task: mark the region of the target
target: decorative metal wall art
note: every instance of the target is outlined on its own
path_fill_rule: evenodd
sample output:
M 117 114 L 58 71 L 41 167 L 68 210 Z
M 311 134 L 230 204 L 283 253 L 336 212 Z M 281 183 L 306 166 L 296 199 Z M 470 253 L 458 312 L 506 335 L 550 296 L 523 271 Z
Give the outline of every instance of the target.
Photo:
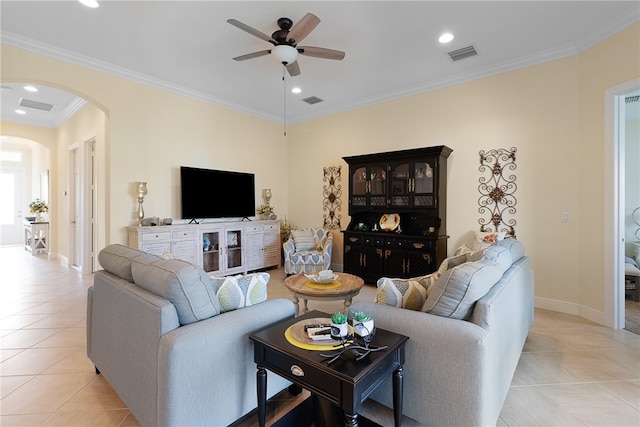
M 479 184 L 478 188 L 481 195 L 479 199 L 479 211 L 482 217 L 478 220 L 481 232 L 504 231 L 509 235 L 515 237 L 515 226 L 518 222 L 513 218 L 505 219 L 506 215 L 515 216 L 517 200 L 514 194 L 517 190 L 516 175 L 507 173 L 516 169 L 516 148 L 512 146 L 510 150 L 500 148 L 491 150 L 487 152 L 483 150 L 479 151 L 480 161 L 479 171 L 486 175 L 479 178 Z
M 324 219 L 324 223 L 323 227 L 326 229 L 341 229 L 341 216 L 340 212 L 342 203 L 341 198 L 342 194 L 341 185 L 337 182 L 341 181 L 341 166 L 330 166 L 322 168 L 324 172 L 323 185 L 323 211 L 327 212 L 323 215 Z

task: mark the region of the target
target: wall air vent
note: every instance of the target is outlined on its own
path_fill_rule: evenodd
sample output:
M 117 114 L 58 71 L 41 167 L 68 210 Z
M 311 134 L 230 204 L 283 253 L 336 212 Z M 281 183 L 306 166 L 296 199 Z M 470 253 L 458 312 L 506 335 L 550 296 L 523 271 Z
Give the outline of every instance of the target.
M 315 96 L 311 96 L 303 99 L 301 100 L 311 105 L 323 102 L 323 100 Z
M 477 51 L 473 45 L 471 45 L 466 47 L 449 52 L 448 53 L 450 59 L 455 62 L 466 58 L 478 55 Z
M 35 109 L 49 112 L 54 106 L 55 105 L 21 98 L 19 101 L 19 106 Z

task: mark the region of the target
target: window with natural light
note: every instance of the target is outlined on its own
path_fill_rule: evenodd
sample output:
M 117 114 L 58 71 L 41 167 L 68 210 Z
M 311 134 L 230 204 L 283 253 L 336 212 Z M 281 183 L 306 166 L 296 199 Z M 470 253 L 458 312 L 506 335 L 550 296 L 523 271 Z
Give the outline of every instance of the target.
M 8 151 L 0 151 L 0 161 L 15 162 L 17 163 L 22 162 L 22 153 L 20 152 Z

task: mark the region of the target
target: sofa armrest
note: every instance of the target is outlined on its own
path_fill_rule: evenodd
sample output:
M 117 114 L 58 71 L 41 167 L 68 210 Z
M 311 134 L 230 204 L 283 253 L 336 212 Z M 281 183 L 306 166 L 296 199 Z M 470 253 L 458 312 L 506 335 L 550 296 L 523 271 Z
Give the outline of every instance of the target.
M 256 305 L 221 314 L 215 317 L 181 327 L 163 336 L 160 343 L 159 360 L 159 410 L 158 419 L 159 425 L 228 425 L 256 407 L 256 366 L 254 362 L 253 343 L 249 338 L 252 333 L 294 316 L 295 308 L 292 302 L 286 299 L 273 299 Z M 268 378 L 268 396 L 272 395 L 288 386 L 289 382 L 271 373 Z
M 408 336 L 404 369 L 404 414 L 427 425 L 477 425 L 483 418 L 481 401 L 478 397 L 479 393 L 487 392 L 481 386 L 487 383 L 482 378 L 487 357 L 488 331 L 473 323 L 375 303 L 357 302 L 350 307 L 351 312 L 361 310 L 371 315 L 377 327 Z M 391 408 L 393 403 L 391 380 L 389 379 L 370 396 L 375 400 Z

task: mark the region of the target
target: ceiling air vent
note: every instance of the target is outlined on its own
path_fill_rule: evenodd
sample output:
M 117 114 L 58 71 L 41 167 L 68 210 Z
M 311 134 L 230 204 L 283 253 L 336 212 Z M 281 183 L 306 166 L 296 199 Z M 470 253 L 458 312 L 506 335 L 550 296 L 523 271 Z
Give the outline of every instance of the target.
M 315 96 L 311 96 L 303 99 L 301 100 L 311 105 L 323 102 L 323 100 Z
M 478 55 L 477 51 L 473 45 L 472 45 L 453 51 L 449 52 L 448 54 L 452 61 L 458 61 L 469 57 Z
M 46 111 L 51 111 L 51 110 L 54 106 L 55 105 L 51 104 L 21 98 L 19 102 L 19 106 Z

